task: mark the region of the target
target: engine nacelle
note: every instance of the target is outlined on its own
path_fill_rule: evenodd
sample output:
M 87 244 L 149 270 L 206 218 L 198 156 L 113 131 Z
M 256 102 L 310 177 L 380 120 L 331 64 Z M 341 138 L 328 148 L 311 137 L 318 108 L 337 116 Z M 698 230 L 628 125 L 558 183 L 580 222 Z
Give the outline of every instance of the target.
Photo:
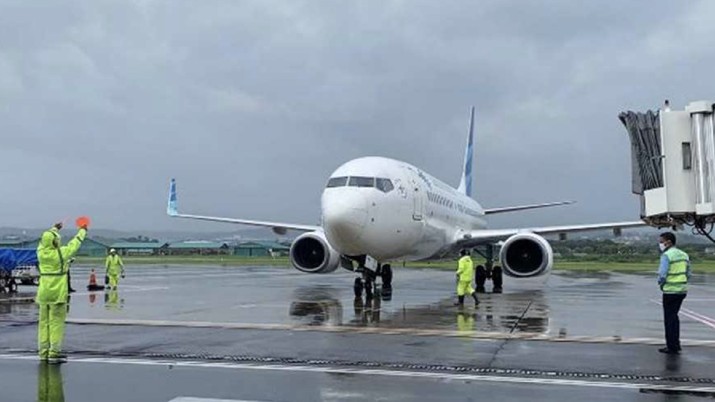
M 300 271 L 308 273 L 329 273 L 334 271 L 338 268 L 340 260 L 340 255 L 329 244 L 323 232 L 316 231 L 303 234 L 296 238 L 291 245 L 290 252 L 290 260 L 293 266 Z
M 553 265 L 553 252 L 552 248 L 546 239 L 534 233 L 520 233 L 512 236 L 506 240 L 501 249 L 500 258 L 504 271 L 508 276 L 523 278 L 534 277 L 546 274 L 550 271 Z

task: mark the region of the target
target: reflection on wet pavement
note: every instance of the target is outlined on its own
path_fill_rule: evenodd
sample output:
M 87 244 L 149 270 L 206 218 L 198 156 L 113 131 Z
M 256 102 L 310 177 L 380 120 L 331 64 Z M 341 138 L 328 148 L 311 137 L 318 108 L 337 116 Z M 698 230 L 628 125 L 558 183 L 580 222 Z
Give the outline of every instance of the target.
M 544 284 L 508 278 L 503 294 L 480 294 L 481 304 L 475 308 L 468 300 L 463 310 L 455 306 L 453 279 L 450 271 L 397 269 L 392 293 L 388 299 L 379 292 L 372 298 L 355 298 L 351 288 L 353 273 L 343 272 L 327 275 L 308 275 L 284 268 L 257 267 L 235 268 L 213 267 L 143 267 L 128 267 L 130 274 L 119 290 L 74 293 L 71 300 L 70 319 L 160 320 L 337 327 L 342 326 L 461 331 L 468 327 L 475 332 L 544 334 L 554 337 L 583 336 L 638 337 L 658 338 L 662 336 L 662 313 L 659 306 L 649 301 L 660 294 L 651 276 L 604 273 L 556 273 Z M 0 325 L 20 325 L 36 320 L 36 306 L 30 301 L 35 288 L 22 286 L 20 295 L 30 302 L 9 303 L 0 299 Z M 708 318 L 715 295 L 713 277 L 701 275 L 695 278 L 684 307 Z M 683 338 L 711 341 L 714 329 L 684 316 L 682 320 Z M 76 268 L 78 277 L 82 277 L 82 268 Z
M 57 364 L 49 364 L 45 362 L 38 363 L 38 373 L 37 377 L 38 381 L 37 390 L 37 402 L 65 402 L 63 380 L 61 369 L 61 365 Z
M 119 291 L 117 288 L 105 291 L 104 296 L 104 305 L 107 310 L 112 310 L 117 311 L 122 309 L 124 304 L 124 299 L 120 299 L 119 295 Z
M 512 400 L 515 394 L 526 400 L 624 400 L 663 400 L 660 394 L 643 395 L 640 382 L 663 384 L 663 378 L 679 386 L 709 386 L 714 384 L 712 328 L 688 317 L 680 318 L 685 347 L 682 356 L 664 356 L 656 351 L 662 339 L 662 311 L 652 300 L 660 294 L 651 276 L 640 275 L 556 273 L 546 284 L 507 279 L 504 294 L 481 294 L 479 306 L 455 307 L 453 273 L 433 270 L 396 270 L 393 291 L 388 299 L 378 291 L 373 298 L 354 298 L 352 274 L 343 271 L 330 275 L 305 275 L 286 268 L 154 267 L 128 267 L 130 274 L 118 291 L 77 292 L 71 297 L 68 333 L 65 346 L 71 362 L 59 367 L 36 362 L 36 307 L 32 301 L 34 288 L 22 287 L 24 303 L 10 303 L 0 298 L 0 342 L 3 385 L 0 400 L 34 400 L 43 401 L 63 401 L 65 389 L 69 400 L 173 400 L 179 395 L 252 400 L 350 400 L 345 396 L 354 391 L 355 400 L 475 400 L 475 379 L 512 376 L 519 384 L 486 382 L 479 385 L 479 395 L 487 399 Z M 684 306 L 707 322 L 715 296 L 713 277 L 699 276 L 694 282 Z M 541 398 L 533 397 L 547 385 L 532 385 L 538 379 L 553 386 L 555 381 L 589 382 L 582 393 L 565 394 L 573 385 L 544 391 Z M 631 381 L 633 388 L 627 393 L 616 386 L 610 395 L 602 384 Z M 447 368 L 454 377 L 432 381 L 424 379 L 425 374 L 445 374 Z M 314 370 L 332 370 L 332 366 L 355 371 L 328 374 Z M 388 376 L 354 374 L 372 369 Z M 414 378 L 394 378 L 414 369 Z M 579 336 L 604 337 L 608 340 L 582 340 Z M 187 360 L 182 368 L 169 366 L 181 359 Z M 629 338 L 630 342 L 612 342 L 613 338 Z M 475 378 L 463 380 L 468 371 Z

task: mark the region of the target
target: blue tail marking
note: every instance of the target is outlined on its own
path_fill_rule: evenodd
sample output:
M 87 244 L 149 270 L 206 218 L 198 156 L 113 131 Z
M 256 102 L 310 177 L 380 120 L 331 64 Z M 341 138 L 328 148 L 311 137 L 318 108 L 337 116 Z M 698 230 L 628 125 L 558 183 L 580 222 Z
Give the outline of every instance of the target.
M 167 214 L 170 216 L 174 216 L 178 215 L 177 202 L 176 184 L 175 179 L 172 178 L 170 184 L 169 196 L 167 208 Z
M 463 170 L 459 185 L 458 190 L 471 198 L 473 194 L 472 188 L 473 178 L 472 174 L 473 162 L 473 142 L 474 120 L 475 108 L 471 106 L 470 120 L 467 144 L 464 157 L 464 163 Z

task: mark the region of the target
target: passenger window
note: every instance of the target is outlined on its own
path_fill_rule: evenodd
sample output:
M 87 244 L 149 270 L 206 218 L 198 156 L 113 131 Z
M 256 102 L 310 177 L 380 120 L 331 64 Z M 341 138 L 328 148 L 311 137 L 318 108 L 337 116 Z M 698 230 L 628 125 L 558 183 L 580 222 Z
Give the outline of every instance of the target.
M 385 193 L 388 193 L 394 189 L 393 185 L 389 179 L 381 178 L 377 178 L 376 181 L 376 187 L 381 191 Z
M 375 187 L 375 179 L 371 177 L 352 177 L 352 175 L 349 179 L 349 186 L 356 187 Z
M 333 177 L 335 178 L 330 178 L 328 182 L 326 187 L 329 188 L 338 187 L 342 187 L 346 185 L 349 178 L 345 177 Z

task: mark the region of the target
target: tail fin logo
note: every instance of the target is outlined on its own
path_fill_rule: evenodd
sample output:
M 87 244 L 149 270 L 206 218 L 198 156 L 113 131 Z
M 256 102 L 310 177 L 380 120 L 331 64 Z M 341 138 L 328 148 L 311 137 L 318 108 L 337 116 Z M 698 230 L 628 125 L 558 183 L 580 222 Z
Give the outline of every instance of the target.
M 473 194 L 472 189 L 473 178 L 472 174 L 473 162 L 473 142 L 474 120 L 475 108 L 471 107 L 469 127 L 467 143 L 464 159 L 463 171 L 458 190 L 471 198 Z
M 167 214 L 170 216 L 174 216 L 178 215 L 177 202 L 176 184 L 175 179 L 172 178 L 170 184 L 169 196 L 167 208 Z

